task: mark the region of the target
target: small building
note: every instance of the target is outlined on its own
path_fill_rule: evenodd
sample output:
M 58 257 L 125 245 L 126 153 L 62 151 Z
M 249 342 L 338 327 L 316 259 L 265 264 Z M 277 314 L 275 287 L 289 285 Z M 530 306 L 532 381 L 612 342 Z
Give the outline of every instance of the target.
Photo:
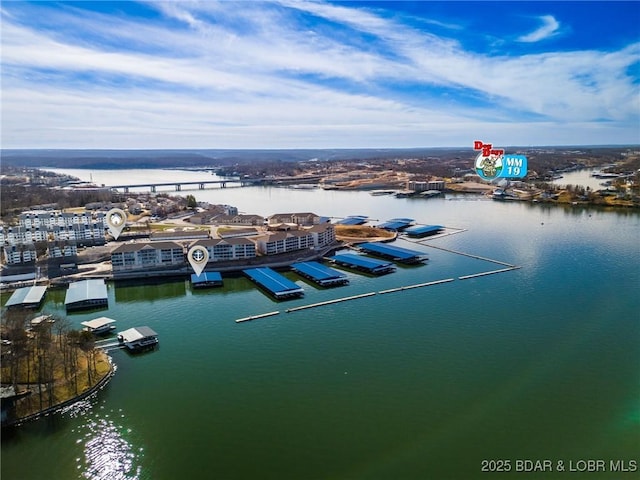
M 67 311 L 92 308 L 106 308 L 108 304 L 107 288 L 104 280 L 100 279 L 92 279 L 71 283 L 65 295 L 65 306 Z
M 118 341 L 126 347 L 129 351 L 136 352 L 148 349 L 153 349 L 159 343 L 158 338 L 158 334 L 149 327 L 147 326 L 143 326 L 139 327 L 135 327 L 118 333 Z
M 37 308 L 40 306 L 45 295 L 47 288 L 46 286 L 32 286 L 28 287 L 25 287 L 15 290 L 4 306 L 8 307 Z

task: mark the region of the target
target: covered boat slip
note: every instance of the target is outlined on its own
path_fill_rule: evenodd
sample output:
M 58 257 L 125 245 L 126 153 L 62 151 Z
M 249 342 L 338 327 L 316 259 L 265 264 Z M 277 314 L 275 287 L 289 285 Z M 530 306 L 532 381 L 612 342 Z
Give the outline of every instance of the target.
M 107 288 L 104 280 L 98 280 L 94 279 L 76 282 L 70 284 L 65 297 L 65 305 L 67 310 L 75 310 L 87 308 L 107 307 L 108 303 L 108 299 Z
M 379 275 L 394 272 L 396 267 L 391 263 L 369 258 L 363 255 L 351 254 L 340 254 L 327 258 L 334 263 L 368 273 Z
M 97 335 L 107 333 L 115 329 L 115 320 L 107 317 L 100 317 L 89 321 L 81 322 L 81 325 L 85 326 L 84 330 L 88 331 Z
M 119 332 L 117 337 L 120 343 L 121 343 L 131 351 L 137 351 L 155 347 L 158 343 L 158 334 L 148 326 L 137 327 L 131 328 L 122 332 Z
M 243 273 L 255 283 L 267 290 L 277 299 L 282 299 L 296 297 L 304 296 L 304 290 L 295 283 L 282 275 L 267 267 L 244 269 Z
M 445 227 L 438 225 L 417 225 L 419 226 L 414 226 L 406 229 L 405 232 L 408 236 L 413 237 L 422 237 L 434 235 L 440 233 Z
M 191 274 L 190 280 L 193 287 L 196 288 L 201 288 L 221 286 L 223 285 L 222 277 L 219 272 L 203 272 L 199 275 L 195 274 Z
M 389 245 L 384 243 L 376 242 L 369 242 L 367 243 L 359 244 L 357 248 L 368 254 L 390 259 L 401 263 L 412 264 L 423 262 L 427 260 L 427 256 L 418 251 L 403 248 Z
M 295 272 L 302 276 L 311 280 L 321 286 L 330 286 L 343 285 L 349 283 L 349 281 L 346 275 L 331 268 L 325 266 L 317 262 L 312 261 L 308 262 L 301 262 L 292 264 L 291 267 Z
M 8 307 L 37 308 L 41 303 L 45 295 L 47 287 L 45 286 L 32 286 L 28 287 L 25 287 L 15 290 L 4 306 Z
M 376 225 L 377 228 L 394 231 L 400 231 L 410 226 L 414 220 L 409 218 L 394 218 L 382 223 Z

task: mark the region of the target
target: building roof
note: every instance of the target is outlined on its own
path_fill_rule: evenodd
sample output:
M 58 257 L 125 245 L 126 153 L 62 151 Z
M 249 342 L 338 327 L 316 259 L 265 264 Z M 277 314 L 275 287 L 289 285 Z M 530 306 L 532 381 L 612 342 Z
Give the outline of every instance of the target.
M 159 335 L 148 326 L 142 326 L 140 327 L 134 327 L 119 333 L 118 335 L 121 336 L 124 342 L 131 342 L 145 338 L 150 337 L 156 337 Z
M 191 283 L 196 284 L 200 283 L 213 282 L 222 282 L 222 275 L 218 272 L 203 272 L 199 275 L 195 274 L 191 274 Z
M 421 252 L 390 245 L 378 242 L 369 242 L 358 245 L 358 247 L 366 252 L 383 255 L 394 259 L 407 260 L 422 256 Z
M 70 284 L 65 297 L 65 305 L 91 300 L 108 299 L 107 291 L 107 287 L 104 280 L 100 279 L 92 279 L 76 282 Z
M 396 218 L 389 220 L 380 224 L 376 225 L 377 228 L 392 230 L 400 230 L 409 226 L 414 220 L 407 218 Z
M 47 286 L 31 286 L 29 287 L 25 287 L 15 290 L 5 305 L 7 307 L 22 305 L 30 305 L 39 304 L 42 300 L 46 292 Z
M 106 317 L 100 317 L 89 321 L 81 322 L 81 325 L 85 326 L 91 329 L 96 329 L 115 322 L 116 320 Z
M 422 235 L 428 233 L 437 232 L 443 229 L 443 227 L 439 225 L 420 225 L 418 226 L 414 226 L 406 229 L 405 232 L 409 235 Z
M 157 241 L 159 242 L 147 243 L 149 242 L 139 243 L 126 243 L 119 246 L 111 253 L 133 252 L 141 250 L 146 248 L 148 249 L 150 248 L 159 250 L 166 249 L 184 249 L 180 244 L 174 242 L 164 241 Z
M 302 294 L 304 290 L 292 281 L 268 267 L 244 269 L 243 271 L 251 280 L 267 289 L 277 297 L 292 294 Z
M 298 262 L 291 265 L 292 269 L 318 281 L 327 281 L 329 280 L 346 278 L 345 274 L 314 261 L 307 262 Z
M 342 225 L 361 225 L 367 222 L 368 221 L 368 217 L 364 216 L 349 216 L 347 217 L 342 219 L 335 223 Z

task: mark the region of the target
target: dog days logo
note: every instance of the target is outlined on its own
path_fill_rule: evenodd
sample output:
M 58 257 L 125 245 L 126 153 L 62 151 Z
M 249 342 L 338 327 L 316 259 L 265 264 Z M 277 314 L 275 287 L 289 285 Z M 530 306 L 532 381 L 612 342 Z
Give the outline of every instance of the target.
M 482 179 L 491 180 L 498 178 L 522 178 L 526 176 L 527 172 L 527 158 L 523 155 L 505 154 L 504 149 L 494 149 L 491 143 L 486 144 L 481 141 L 474 141 L 474 151 L 480 151 L 475 161 L 475 171 Z

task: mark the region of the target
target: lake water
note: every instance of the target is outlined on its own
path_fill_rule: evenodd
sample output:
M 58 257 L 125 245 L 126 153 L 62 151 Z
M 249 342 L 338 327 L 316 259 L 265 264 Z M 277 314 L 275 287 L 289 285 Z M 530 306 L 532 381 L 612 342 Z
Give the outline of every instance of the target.
M 640 461 L 640 215 L 634 212 L 497 202 L 477 196 L 450 196 L 421 200 L 348 192 L 254 187 L 190 191 L 198 200 L 235 205 L 243 212 L 264 215 L 305 210 L 326 216 L 367 215 L 380 221 L 405 216 L 424 224 L 438 224 L 466 231 L 418 243 L 397 240 L 396 245 L 425 252 L 430 260 L 424 267 L 401 267 L 392 274 L 375 278 L 348 272 L 349 286 L 320 290 L 289 272 L 285 274 L 305 289 L 305 298 L 275 303 L 243 277 L 225 278 L 224 288 L 194 292 L 186 281 L 144 285 L 108 284 L 109 310 L 69 315 L 73 324 L 104 315 L 116 319 L 119 330 L 147 324 L 159 333 L 160 349 L 137 357 L 116 350 L 112 355 L 118 370 L 109 385 L 92 400 L 72 410 L 2 433 L 2 479 L 417 479 L 522 478 L 515 460 L 550 460 L 554 463 L 593 459 Z M 286 308 L 453 277 L 451 282 L 286 313 Z M 111 184 L 139 173 L 156 182 L 178 179 L 176 172 L 159 171 L 126 172 L 92 171 L 93 182 Z M 504 267 L 487 261 L 464 256 L 432 247 L 465 252 L 520 266 L 517 270 L 464 280 L 458 277 Z M 64 315 L 64 290 L 49 291 L 42 311 Z M 510 473 L 482 473 L 482 460 L 510 460 Z M 277 315 L 237 325 L 235 319 L 278 310 Z M 612 478 L 609 470 L 587 474 L 589 479 Z M 555 471 L 535 474 L 535 478 L 558 478 Z M 65 171 L 88 181 L 89 172 Z M 200 180 L 203 172 L 182 172 Z

